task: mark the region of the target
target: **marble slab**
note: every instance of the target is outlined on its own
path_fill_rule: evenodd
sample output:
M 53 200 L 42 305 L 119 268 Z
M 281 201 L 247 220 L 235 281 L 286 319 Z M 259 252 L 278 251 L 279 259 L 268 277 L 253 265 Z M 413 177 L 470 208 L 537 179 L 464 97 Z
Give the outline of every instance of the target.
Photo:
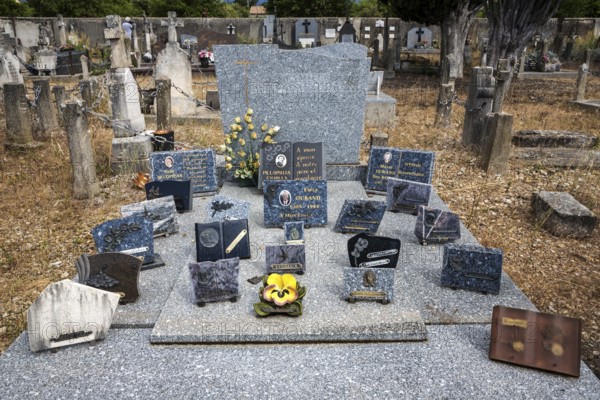
M 148 264 L 154 262 L 155 256 L 154 252 L 153 229 L 153 224 L 151 220 L 145 217 L 137 216 L 131 216 L 107 221 L 93 228 L 92 233 L 95 243 L 98 252 L 118 252 L 144 258 L 144 264 Z
M 378 301 L 385 305 L 394 300 L 395 269 L 391 268 L 357 268 L 349 267 L 344 269 L 344 281 L 345 285 L 344 298 L 351 303 L 358 301 Z
M 415 215 L 418 213 L 419 206 L 425 206 L 429 205 L 432 188 L 431 184 L 425 184 L 401 179 L 389 178 L 387 181 L 387 211 L 409 213 Z
M 415 227 L 415 234 L 421 244 L 426 245 L 426 244 L 451 242 L 460 239 L 460 219 L 458 215 L 451 212 L 424 206 L 420 206 L 417 215 Z
M 503 253 L 501 249 L 488 248 L 479 246 L 469 245 L 448 244 L 444 246 L 444 255 L 441 279 L 441 285 L 448 287 L 495 294 L 499 293 L 501 285 Z

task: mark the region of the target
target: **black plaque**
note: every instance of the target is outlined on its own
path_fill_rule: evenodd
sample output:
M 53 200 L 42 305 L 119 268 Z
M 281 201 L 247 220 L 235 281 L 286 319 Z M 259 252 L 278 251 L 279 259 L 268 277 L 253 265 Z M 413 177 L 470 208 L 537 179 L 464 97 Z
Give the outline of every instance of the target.
M 323 143 L 321 142 L 312 143 L 304 142 L 296 142 L 293 146 L 293 157 L 294 161 L 293 174 L 295 180 L 325 180 L 323 164 Z
M 415 234 L 421 244 L 444 243 L 460 239 L 461 235 L 460 230 L 460 220 L 458 215 L 451 212 L 424 206 L 420 206 L 418 212 L 415 228 Z
M 387 211 L 408 213 L 410 214 L 417 215 L 419 206 L 423 205 L 427 206 L 429 203 L 432 187 L 430 184 L 426 184 L 393 178 L 388 178 L 387 183 Z
M 221 222 L 217 221 L 208 223 L 199 223 L 195 224 L 197 259 L 198 262 L 205 261 L 214 261 L 222 259 L 239 258 L 246 259 L 250 258 L 250 245 L 248 223 L 247 219 L 241 220 L 225 220 Z
M 398 239 L 380 236 L 376 236 L 365 233 L 361 233 L 349 239 L 347 244 L 350 263 L 351 267 L 370 268 L 396 268 L 400 253 L 401 241 Z
M 212 222 L 210 223 L 197 223 L 195 226 L 196 241 L 197 257 L 197 262 L 208 261 L 215 261 L 224 258 L 224 254 L 222 232 L 222 222 Z
M 156 181 L 148 182 L 145 186 L 147 200 L 151 200 L 156 198 L 165 197 L 171 195 L 174 197 L 176 208 L 179 213 L 193 210 L 193 197 L 191 181 L 190 180 L 182 181 L 168 180 L 160 181 Z

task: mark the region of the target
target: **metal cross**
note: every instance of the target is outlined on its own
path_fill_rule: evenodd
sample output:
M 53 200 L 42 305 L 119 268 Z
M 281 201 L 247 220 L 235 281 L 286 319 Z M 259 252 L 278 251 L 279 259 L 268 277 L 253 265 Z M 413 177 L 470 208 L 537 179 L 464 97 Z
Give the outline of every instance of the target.
M 231 35 L 233 34 L 235 30 L 235 26 L 232 25 L 234 24 L 230 24 L 227 29 L 228 29 L 228 33 Z
M 258 62 L 245 59 L 246 60 L 239 60 L 234 63 L 236 64 L 245 66 L 244 67 L 244 71 L 245 93 L 245 98 L 246 106 L 249 106 L 249 96 L 248 75 L 248 66 L 254 64 L 258 64 Z M 243 58 L 247 58 L 246 54 Z
M 305 34 L 306 34 L 310 33 L 308 31 L 309 24 L 310 26 L 311 24 L 306 18 L 305 20 L 302 24 L 305 28 Z
M 418 36 L 418 42 L 421 42 L 422 37 L 421 35 L 425 33 L 425 30 L 424 32 L 420 26 L 419 29 L 415 32 Z
M 176 12 L 172 11 L 168 11 L 168 20 L 161 20 L 161 26 L 168 26 L 168 42 L 173 43 L 177 43 L 177 36 L 176 27 L 182 27 L 184 26 L 182 21 L 178 21 L 176 16 Z

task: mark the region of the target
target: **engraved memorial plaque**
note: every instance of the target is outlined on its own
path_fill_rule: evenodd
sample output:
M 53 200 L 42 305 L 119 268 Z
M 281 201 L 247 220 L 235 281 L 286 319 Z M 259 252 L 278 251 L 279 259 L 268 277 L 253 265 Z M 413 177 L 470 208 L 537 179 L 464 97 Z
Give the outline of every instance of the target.
M 323 145 L 320 141 L 315 143 L 301 142 L 294 143 L 288 142 L 280 142 L 271 144 L 264 144 L 261 148 L 261 164 L 259 172 L 259 188 L 262 188 L 264 180 L 324 180 L 324 166 Z
M 304 223 L 301 221 L 291 221 L 284 223 L 284 233 L 285 239 L 287 244 L 304 244 Z
M 212 262 L 189 263 L 190 278 L 192 285 L 194 300 L 199 306 L 203 306 L 209 302 L 228 301 L 236 302 L 240 295 L 239 258 L 235 258 L 220 260 Z
M 153 229 L 153 224 L 151 220 L 145 217 L 137 216 L 133 216 L 107 221 L 93 228 L 92 233 L 98 253 L 109 252 L 117 252 L 137 257 L 143 257 L 143 264 L 150 268 L 159 265 L 153 265 L 158 257 L 154 252 Z
M 361 233 L 352 237 L 348 241 L 348 253 L 351 267 L 370 268 L 396 268 L 399 259 L 401 244 L 400 240 L 398 239 Z
M 306 268 L 305 247 L 304 245 L 274 245 L 272 246 L 266 246 L 265 251 L 267 273 L 277 273 L 281 274 L 288 273 L 304 274 Z
M 334 228 L 334 232 L 347 233 L 358 233 L 363 232 L 372 233 L 376 233 L 386 210 L 386 203 L 377 201 L 353 200 L 345 200 L 345 201 Z
M 582 320 L 574 318 L 500 306 L 495 306 L 493 310 L 489 358 L 495 360 L 554 372 L 576 377 L 580 377 L 581 351 L 581 340 Z
M 241 201 L 223 196 L 218 195 L 213 197 L 206 206 L 206 210 L 208 217 L 207 221 L 220 221 L 236 219 L 248 219 L 249 215 L 249 203 L 245 201 Z
M 447 287 L 497 294 L 500 292 L 501 283 L 503 252 L 499 249 L 489 248 L 473 245 L 448 244 L 444 246 L 444 252 L 441 279 L 441 285 Z
M 377 301 L 383 304 L 387 304 L 394 299 L 395 268 L 344 268 L 344 276 L 345 288 L 343 298 L 352 303 L 360 300 Z
M 296 221 L 303 221 L 306 226 L 323 226 L 327 224 L 327 181 L 265 181 L 263 189 L 264 197 L 264 221 L 265 227 L 282 227 L 285 222 Z
M 460 220 L 458 215 L 450 212 L 424 206 L 420 206 L 418 212 L 415 228 L 415 234 L 422 245 L 448 242 L 460 239 L 461 235 L 460 230 Z
M 396 177 L 400 161 L 400 150 L 398 149 L 385 147 L 378 147 L 374 146 L 371 150 L 370 155 L 367 174 L 366 189 L 368 192 L 383 193 L 387 192 L 387 179 L 391 177 Z
M 169 196 L 173 196 L 176 208 L 179 213 L 193 210 L 193 195 L 191 181 L 189 180 L 182 181 L 168 180 L 158 180 L 146 183 L 145 187 L 147 200 L 155 199 Z
M 152 170 L 152 180 L 176 180 L 180 181 L 191 180 L 192 188 L 193 193 L 209 193 L 217 191 L 218 187 L 215 171 L 215 157 L 213 149 L 204 149 L 202 150 L 193 150 L 166 152 L 155 152 L 150 155 Z
M 197 258 L 197 262 L 208 261 L 213 261 L 238 257 L 245 259 L 250 258 L 250 244 L 248 222 L 245 218 L 241 220 L 225 220 L 222 222 L 216 221 L 208 223 L 196 223 L 195 227 Z
M 408 150 L 401 150 L 401 152 L 397 178 L 421 183 L 432 184 L 435 156 L 435 152 Z
M 389 178 L 387 182 L 387 210 L 390 211 L 407 213 L 417 215 L 419 206 L 423 205 L 427 206 L 429 203 L 432 187 L 431 185 L 394 178 Z

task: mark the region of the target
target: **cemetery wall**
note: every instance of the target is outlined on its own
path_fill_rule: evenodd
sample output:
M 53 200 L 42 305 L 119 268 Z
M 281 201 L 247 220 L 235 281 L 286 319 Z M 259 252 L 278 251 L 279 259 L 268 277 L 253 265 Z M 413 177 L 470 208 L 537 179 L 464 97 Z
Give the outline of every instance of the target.
M 224 43 L 223 38 L 230 34 L 230 25 L 234 26 L 238 42 L 263 43 L 263 18 L 181 18 L 185 26 L 178 29 L 178 34 L 186 34 L 200 37 L 208 31 L 219 37 L 218 43 Z M 58 20 L 54 18 L 20 18 L 0 17 L 0 28 L 14 36 L 15 28 L 23 46 L 27 48 L 36 47 L 38 39 L 38 24 L 42 21 L 47 21 L 50 35 L 58 46 Z M 557 33 L 564 36 L 575 35 L 584 36 L 592 32 L 597 38 L 600 34 L 600 19 L 564 19 L 561 24 L 557 19 L 551 19 L 540 31 L 550 43 Z M 73 33 L 83 34 L 91 47 L 102 46 L 106 43 L 103 34 L 105 18 L 65 18 L 67 37 Z M 371 46 L 378 33 L 383 33 L 383 29 L 376 27 L 376 22 L 380 18 L 353 18 L 352 22 L 361 45 Z M 336 29 L 344 23 L 345 18 L 317 18 L 318 28 L 317 36 L 322 45 L 334 43 L 336 38 L 331 36 L 332 29 Z M 302 18 L 279 18 L 277 28 L 278 35 L 282 36 L 285 44 L 293 46 L 301 32 L 297 32 L 297 22 Z M 401 38 L 405 43 L 408 30 L 421 26 L 412 22 L 407 22 L 394 18 L 389 18 L 389 24 L 394 27 L 393 39 Z M 474 45 L 481 43 L 483 37 L 487 36 L 487 19 L 477 19 L 471 27 L 469 38 Z M 153 29 L 158 38 L 160 48 L 164 47 L 167 37 L 167 28 L 160 25 L 161 18 L 147 18 L 153 25 Z M 430 26 L 432 33 L 432 41 L 440 43 L 440 32 L 438 27 Z M 139 37 L 143 35 L 143 18 L 133 17 L 133 21 L 137 24 Z M 210 41 L 211 37 L 207 35 L 207 40 Z

